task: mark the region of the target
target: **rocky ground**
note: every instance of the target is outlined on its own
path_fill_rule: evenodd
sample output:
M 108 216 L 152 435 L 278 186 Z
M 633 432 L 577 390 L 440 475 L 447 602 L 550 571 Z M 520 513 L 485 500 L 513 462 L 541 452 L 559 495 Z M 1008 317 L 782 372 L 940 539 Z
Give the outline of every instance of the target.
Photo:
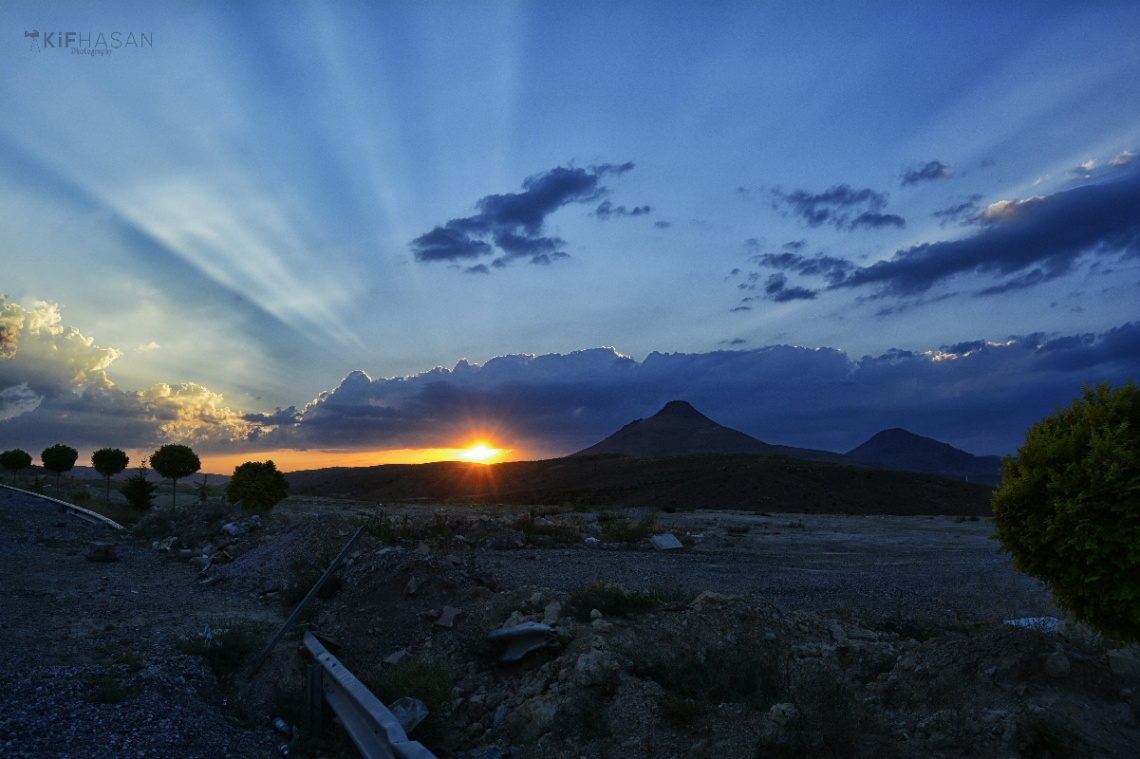
M 339 647 L 335 654 L 384 700 L 412 694 L 431 704 L 433 714 L 411 734 L 441 757 L 849 757 L 1134 757 L 1140 755 L 1140 663 L 1134 649 L 1114 650 L 1079 626 L 1063 620 L 1054 630 L 1005 624 L 1005 619 L 1052 614 L 1035 585 L 1004 567 L 985 522 L 970 520 L 648 512 L 546 513 L 521 509 L 390 507 L 381 516 L 372 504 L 290 499 L 268 516 L 254 519 L 216 503 L 159 512 L 121 534 L 90 525 L 33 496 L 0 489 L 0 596 L 3 606 L 0 682 L 7 706 L 0 718 L 0 755 L 18 757 L 276 757 L 288 739 L 272 730 L 269 713 L 306 730 L 288 749 L 296 756 L 354 756 L 354 750 L 330 723 L 316 736 L 303 723 L 303 659 L 298 652 L 299 634 L 309 628 Z M 251 678 L 250 663 L 304 592 L 362 524 L 369 528 L 324 593 Z M 507 665 L 488 633 L 525 622 L 546 624 L 542 647 Z M 112 543 L 118 562 L 85 560 L 97 540 Z M 671 531 L 685 546 L 654 551 L 646 537 Z

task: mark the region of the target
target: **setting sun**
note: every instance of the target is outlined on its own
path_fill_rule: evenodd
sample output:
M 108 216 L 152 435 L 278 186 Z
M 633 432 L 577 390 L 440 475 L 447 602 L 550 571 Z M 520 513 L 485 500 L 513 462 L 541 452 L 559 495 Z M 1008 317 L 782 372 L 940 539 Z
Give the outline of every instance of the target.
M 493 448 L 483 443 L 478 443 L 458 453 L 459 457 L 463 460 L 481 463 L 489 463 L 494 459 L 504 453 L 503 449 Z

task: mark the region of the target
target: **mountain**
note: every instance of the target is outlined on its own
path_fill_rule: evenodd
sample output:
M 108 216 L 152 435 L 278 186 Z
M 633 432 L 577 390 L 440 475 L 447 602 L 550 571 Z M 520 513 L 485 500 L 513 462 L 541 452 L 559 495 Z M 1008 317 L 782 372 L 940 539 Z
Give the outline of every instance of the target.
M 611 455 L 615 454 L 643 458 L 653 458 L 702 454 L 723 454 L 748 453 L 789 456 L 815 460 L 840 461 L 844 457 L 834 453 L 769 444 L 738 431 L 721 425 L 702 414 L 686 401 L 675 400 L 668 403 L 653 417 L 633 421 L 600 442 L 570 456 Z
M 976 456 L 939 441 L 912 433 L 904 429 L 896 428 L 879 432 L 866 442 L 846 454 L 854 462 L 887 469 L 934 474 L 950 478 L 995 485 L 1000 481 L 1000 470 L 1001 458 L 997 456 Z

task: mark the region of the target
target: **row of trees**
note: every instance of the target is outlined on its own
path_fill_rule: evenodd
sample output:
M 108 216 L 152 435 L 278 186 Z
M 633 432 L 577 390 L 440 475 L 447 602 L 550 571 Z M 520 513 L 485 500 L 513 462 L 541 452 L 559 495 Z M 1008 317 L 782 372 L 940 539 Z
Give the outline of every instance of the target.
M 198 472 L 202 466 L 199 457 L 190 447 L 178 444 L 169 444 L 160 447 L 148 458 L 143 459 L 137 473 L 127 479 L 121 491 L 131 505 L 143 509 L 151 507 L 157 485 L 149 481 L 146 474 L 148 464 L 162 477 L 172 481 L 172 506 L 176 506 L 177 481 Z M 241 502 L 245 509 L 253 511 L 267 511 L 288 495 L 288 483 L 272 460 L 264 462 L 247 462 L 236 467 L 230 482 L 226 487 L 226 496 L 231 503 Z M 108 500 L 111 478 L 125 470 L 129 463 L 129 456 L 122 450 L 115 448 L 104 448 L 93 452 L 91 459 L 92 465 L 105 480 Z M 78 458 L 78 452 L 69 446 L 58 444 L 44 449 L 41 454 L 42 466 L 57 475 L 57 487 L 61 475 L 71 470 Z M 12 472 L 13 480 L 19 471 L 32 465 L 31 455 L 18 448 L 0 453 L 0 467 Z

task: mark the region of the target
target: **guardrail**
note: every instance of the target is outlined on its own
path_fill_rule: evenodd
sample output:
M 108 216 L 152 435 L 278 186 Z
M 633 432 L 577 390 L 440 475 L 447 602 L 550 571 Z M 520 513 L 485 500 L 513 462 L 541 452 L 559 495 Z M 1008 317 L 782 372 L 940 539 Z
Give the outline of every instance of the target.
M 305 632 L 303 645 L 316 661 L 310 666 L 308 685 L 310 724 L 320 724 L 319 713 L 321 696 L 333 708 L 347 732 L 365 759 L 436 759 L 434 755 L 420 743 L 409 739 L 396 717 L 338 660 L 323 646 L 311 632 Z
M 105 516 L 64 501 L 41 494 L 7 485 L 0 485 L 0 488 L 10 490 L 62 505 L 68 513 L 93 523 L 106 525 L 118 530 L 122 530 L 123 526 Z

